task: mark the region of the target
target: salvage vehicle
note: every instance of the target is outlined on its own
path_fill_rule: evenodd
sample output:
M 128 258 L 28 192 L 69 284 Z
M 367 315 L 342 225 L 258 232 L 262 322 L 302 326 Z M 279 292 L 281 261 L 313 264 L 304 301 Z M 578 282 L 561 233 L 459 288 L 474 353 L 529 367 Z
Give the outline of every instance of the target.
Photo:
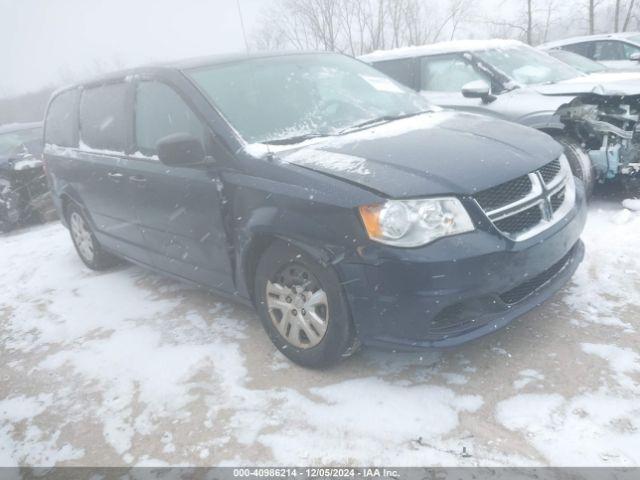
M 573 52 L 582 56 L 601 63 L 610 68 L 621 69 L 631 69 L 640 70 L 640 32 L 622 32 L 618 33 L 602 34 L 568 38 L 561 40 L 545 43 L 537 47 L 545 50 L 558 49 Z
M 25 124 L 13 124 L 0 127 L 0 232 L 6 233 L 12 230 L 19 224 L 35 220 L 49 220 L 53 209 L 45 175 L 42 166 L 42 123 L 27 123 Z
M 361 344 L 413 349 L 456 345 L 495 331 L 551 297 L 567 282 L 584 256 L 580 237 L 586 218 L 584 184 L 574 178 L 561 146 L 547 135 L 522 126 L 477 115 L 442 110 L 370 66 L 346 56 L 329 53 L 302 53 L 286 55 L 271 54 L 201 59 L 116 73 L 57 92 L 49 103 L 45 127 L 45 162 L 56 205 L 82 261 L 91 269 L 104 269 L 122 258 L 254 306 L 269 337 L 285 356 L 306 367 L 324 367 L 354 353 Z
M 544 53 L 517 41 L 503 40 L 449 42 L 373 53 L 360 58 L 419 92 L 435 104 L 456 109 L 489 115 L 535 128 L 551 135 L 562 144 L 575 175 L 583 181 L 589 195 L 596 180 L 605 181 L 619 178 L 632 193 L 639 192 L 638 183 L 640 176 L 640 138 L 635 133 L 640 111 L 640 82 L 635 74 L 621 74 L 605 73 L 586 75 Z

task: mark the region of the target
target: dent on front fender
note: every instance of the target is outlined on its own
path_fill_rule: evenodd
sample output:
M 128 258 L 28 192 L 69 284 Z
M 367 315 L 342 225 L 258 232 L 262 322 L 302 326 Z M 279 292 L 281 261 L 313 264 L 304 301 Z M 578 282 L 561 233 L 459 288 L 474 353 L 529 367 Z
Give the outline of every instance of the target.
M 235 242 L 236 288 L 241 295 L 250 298 L 252 287 L 250 277 L 263 251 L 274 241 L 282 241 L 290 244 L 305 252 L 322 265 L 329 267 L 339 263 L 355 254 L 355 248 L 362 240 L 361 235 L 357 228 L 359 225 L 351 210 L 329 206 L 314 206 L 315 212 L 311 211 L 312 206 L 296 205 L 264 205 L 245 210 L 245 214 L 236 216 L 233 227 Z

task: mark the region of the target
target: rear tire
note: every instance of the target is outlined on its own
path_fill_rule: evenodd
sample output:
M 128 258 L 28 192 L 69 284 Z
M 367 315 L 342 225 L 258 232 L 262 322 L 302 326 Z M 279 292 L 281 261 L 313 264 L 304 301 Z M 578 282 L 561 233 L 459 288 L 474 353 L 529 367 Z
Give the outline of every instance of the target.
M 78 255 L 86 266 L 93 270 L 99 271 L 108 269 L 122 262 L 118 257 L 104 250 L 97 240 L 84 213 L 80 207 L 72 203 L 66 208 L 67 223 L 69 227 L 71 238 Z
M 268 248 L 262 256 L 257 266 L 255 278 L 255 302 L 258 313 L 264 327 L 275 346 L 288 358 L 301 366 L 311 368 L 326 368 L 355 353 L 358 344 L 346 300 L 344 296 L 338 276 L 331 267 L 322 266 L 304 251 L 283 242 L 277 241 Z
M 595 185 L 595 170 L 588 154 L 576 140 L 565 135 L 559 135 L 554 137 L 564 148 L 564 152 L 570 165 L 574 175 L 582 181 L 585 189 L 586 198 L 589 199 L 593 193 Z

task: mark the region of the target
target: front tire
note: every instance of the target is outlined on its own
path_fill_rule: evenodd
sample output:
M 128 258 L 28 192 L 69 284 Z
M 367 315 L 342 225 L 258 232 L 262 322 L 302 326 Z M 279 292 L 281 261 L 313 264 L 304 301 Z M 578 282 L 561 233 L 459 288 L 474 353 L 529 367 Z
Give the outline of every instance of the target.
M 264 327 L 275 346 L 288 358 L 299 365 L 310 368 L 324 368 L 335 364 L 355 351 L 357 343 L 347 304 L 337 274 L 329 267 L 322 266 L 304 251 L 283 242 L 277 241 L 268 248 L 261 258 L 257 267 L 255 278 L 255 301 L 257 310 Z
M 588 154 L 576 140 L 565 135 L 559 135 L 554 137 L 564 148 L 564 152 L 570 165 L 574 175 L 581 180 L 584 186 L 586 198 L 589 199 L 593 193 L 595 185 L 595 173 L 593 165 Z
M 67 221 L 74 246 L 79 256 L 85 265 L 93 270 L 99 271 L 108 269 L 120 263 L 120 259 L 104 250 L 97 240 L 84 213 L 80 207 L 74 204 L 70 204 L 67 209 Z

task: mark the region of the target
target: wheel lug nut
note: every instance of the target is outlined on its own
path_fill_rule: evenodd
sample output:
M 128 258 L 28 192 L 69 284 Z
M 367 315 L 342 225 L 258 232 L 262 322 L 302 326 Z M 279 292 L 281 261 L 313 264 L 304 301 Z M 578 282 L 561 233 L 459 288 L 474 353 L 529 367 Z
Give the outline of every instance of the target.
M 292 302 L 292 298 L 290 297 L 286 297 L 286 301 L 287 303 L 291 303 Z
M 297 315 L 297 310 L 293 309 L 295 310 L 292 310 L 292 313 L 294 316 Z
M 306 310 L 304 309 L 302 309 L 301 313 L 303 314 L 301 315 L 306 315 Z

